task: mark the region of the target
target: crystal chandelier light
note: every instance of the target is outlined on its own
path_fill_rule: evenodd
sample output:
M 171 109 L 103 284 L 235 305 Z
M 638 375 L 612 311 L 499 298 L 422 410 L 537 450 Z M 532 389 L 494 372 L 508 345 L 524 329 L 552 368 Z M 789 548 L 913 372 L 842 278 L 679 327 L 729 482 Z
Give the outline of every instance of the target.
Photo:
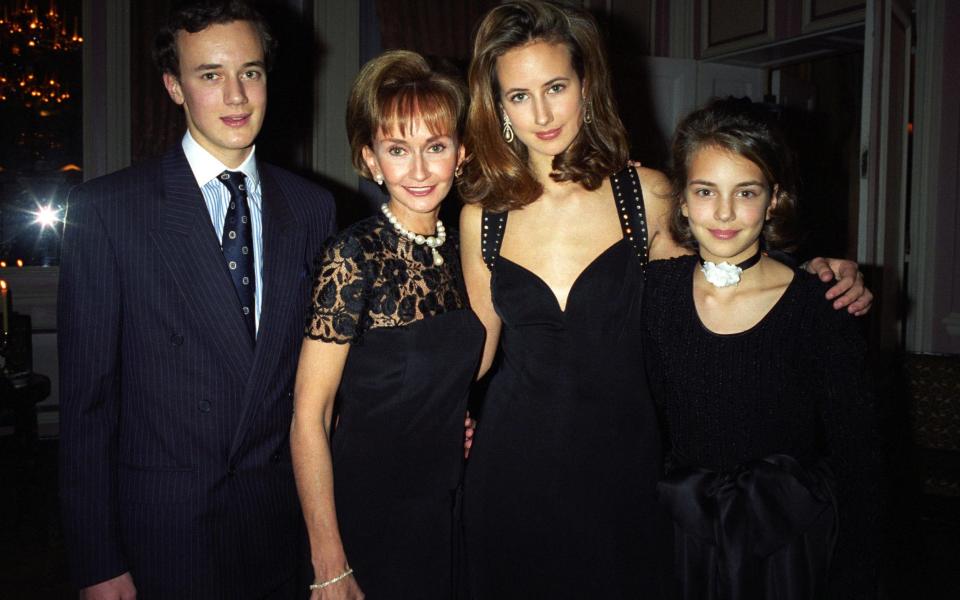
M 0 14 L 0 102 L 16 102 L 35 110 L 44 116 L 70 100 L 71 94 L 63 85 L 57 73 L 56 63 L 68 54 L 75 52 L 82 47 L 83 37 L 79 34 L 76 17 L 73 22 L 72 32 L 68 32 L 65 18 L 60 14 L 53 0 L 46 11 L 27 0 L 14 0 L 12 7 L 6 3 Z

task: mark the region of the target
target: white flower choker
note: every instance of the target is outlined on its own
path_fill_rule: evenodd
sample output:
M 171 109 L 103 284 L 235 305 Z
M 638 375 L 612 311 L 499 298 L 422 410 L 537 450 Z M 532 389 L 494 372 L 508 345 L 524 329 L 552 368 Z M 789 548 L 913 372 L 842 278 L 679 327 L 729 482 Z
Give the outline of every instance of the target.
M 707 261 L 700 257 L 701 270 L 709 283 L 716 287 L 721 288 L 737 285 L 740 281 L 742 272 L 757 264 L 761 257 L 761 251 L 759 245 L 756 252 L 752 257 L 735 265 L 724 261 L 719 264 L 709 261 Z

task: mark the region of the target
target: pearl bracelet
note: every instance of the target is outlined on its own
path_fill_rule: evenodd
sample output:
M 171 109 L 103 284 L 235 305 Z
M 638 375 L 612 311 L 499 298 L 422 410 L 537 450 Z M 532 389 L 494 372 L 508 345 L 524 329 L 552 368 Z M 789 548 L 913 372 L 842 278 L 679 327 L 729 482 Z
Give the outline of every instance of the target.
M 309 590 L 313 591 L 322 589 L 334 584 L 344 579 L 349 576 L 353 573 L 353 568 L 348 568 L 346 571 L 339 575 L 323 582 L 318 583 L 314 583 L 309 586 Z

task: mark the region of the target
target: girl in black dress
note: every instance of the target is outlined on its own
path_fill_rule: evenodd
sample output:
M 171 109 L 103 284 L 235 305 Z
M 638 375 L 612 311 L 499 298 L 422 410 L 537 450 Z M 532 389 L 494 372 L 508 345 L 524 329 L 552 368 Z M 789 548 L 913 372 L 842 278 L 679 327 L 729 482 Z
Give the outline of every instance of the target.
M 654 398 L 664 414 L 669 443 L 666 478 L 658 485 L 659 500 L 673 517 L 675 533 L 675 569 L 682 599 L 774 599 L 869 598 L 874 596 L 877 469 L 874 411 L 865 391 L 863 343 L 853 316 L 831 309 L 822 299 L 827 286 L 810 274 L 794 270 L 763 254 L 762 250 L 788 248 L 796 193 L 789 153 L 775 130 L 748 101 L 719 100 L 687 117 L 679 126 L 673 143 L 674 237 L 699 254 L 651 264 L 648 268 L 643 323 L 647 370 Z
M 669 522 L 660 512 L 654 495 L 662 464 L 658 426 L 644 371 L 640 342 L 640 308 L 646 263 L 688 252 L 674 243 L 669 228 L 668 180 L 652 169 L 629 167 L 627 137 L 613 101 L 611 78 L 596 21 L 585 11 L 549 2 L 506 2 L 491 10 L 479 25 L 469 75 L 471 102 L 467 125 L 467 145 L 471 152 L 459 189 L 468 204 L 461 213 L 463 269 L 472 306 L 487 329 L 481 372 L 488 370 L 498 349 L 501 361 L 491 378 L 466 473 L 464 515 L 470 587 L 475 600 L 526 598 L 658 598 L 664 590 L 665 565 L 659 563 Z M 861 295 L 858 285 L 843 305 Z M 854 264 L 850 277 L 841 290 L 856 280 Z
M 456 80 L 433 71 L 420 55 L 396 50 L 371 61 L 359 72 L 348 103 L 347 126 L 356 170 L 376 182 L 389 194 L 380 214 L 357 223 L 331 238 L 317 260 L 313 301 L 297 375 L 291 442 L 297 484 L 309 535 L 315 578 L 312 598 L 449 599 L 453 592 L 456 565 L 453 557 L 463 453 L 462 445 L 467 396 L 480 356 L 484 330 L 468 306 L 460 270 L 456 237 L 438 219 L 440 204 L 449 191 L 465 154 L 460 140 L 466 104 L 466 92 Z

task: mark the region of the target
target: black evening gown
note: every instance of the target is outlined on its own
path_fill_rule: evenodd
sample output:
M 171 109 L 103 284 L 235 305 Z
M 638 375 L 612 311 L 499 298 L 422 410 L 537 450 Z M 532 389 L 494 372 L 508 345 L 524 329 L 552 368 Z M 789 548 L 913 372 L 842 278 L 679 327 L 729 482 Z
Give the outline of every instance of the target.
M 330 240 L 319 262 L 307 334 L 312 338 L 351 344 L 337 398 L 332 446 L 335 499 L 338 523 L 348 562 L 367 599 L 450 599 L 460 571 L 455 550 L 458 546 L 460 489 L 463 461 L 463 427 L 468 391 L 479 363 L 484 329 L 467 304 L 453 231 L 440 249 L 444 264 L 435 266 L 430 250 L 398 237 L 384 218 L 378 215 L 355 224 Z
M 798 271 L 774 307 L 753 327 L 739 334 L 717 335 L 702 325 L 693 300 L 693 276 L 700 276 L 697 257 L 691 256 L 650 264 L 644 306 L 644 338 L 651 388 L 665 418 L 669 442 L 666 477 L 659 487 L 660 500 L 673 516 L 675 531 L 676 590 L 683 600 L 803 600 L 875 598 L 878 448 L 874 411 L 863 374 L 865 351 L 854 317 L 833 308 L 823 295 L 829 286 L 808 273 Z
M 640 322 L 647 235 L 639 179 L 634 169 L 628 167 L 611 178 L 624 237 L 598 256 L 575 281 L 563 312 L 550 288 L 534 274 L 498 254 L 508 214 L 484 213 L 482 245 L 485 259 L 492 272 L 492 299 L 502 323 L 500 364 L 490 383 L 466 473 L 464 511 L 470 591 L 475 600 L 546 598 L 659 598 L 664 530 L 669 527 L 655 500 L 655 486 L 660 474 L 661 450 L 656 418 L 642 366 Z

